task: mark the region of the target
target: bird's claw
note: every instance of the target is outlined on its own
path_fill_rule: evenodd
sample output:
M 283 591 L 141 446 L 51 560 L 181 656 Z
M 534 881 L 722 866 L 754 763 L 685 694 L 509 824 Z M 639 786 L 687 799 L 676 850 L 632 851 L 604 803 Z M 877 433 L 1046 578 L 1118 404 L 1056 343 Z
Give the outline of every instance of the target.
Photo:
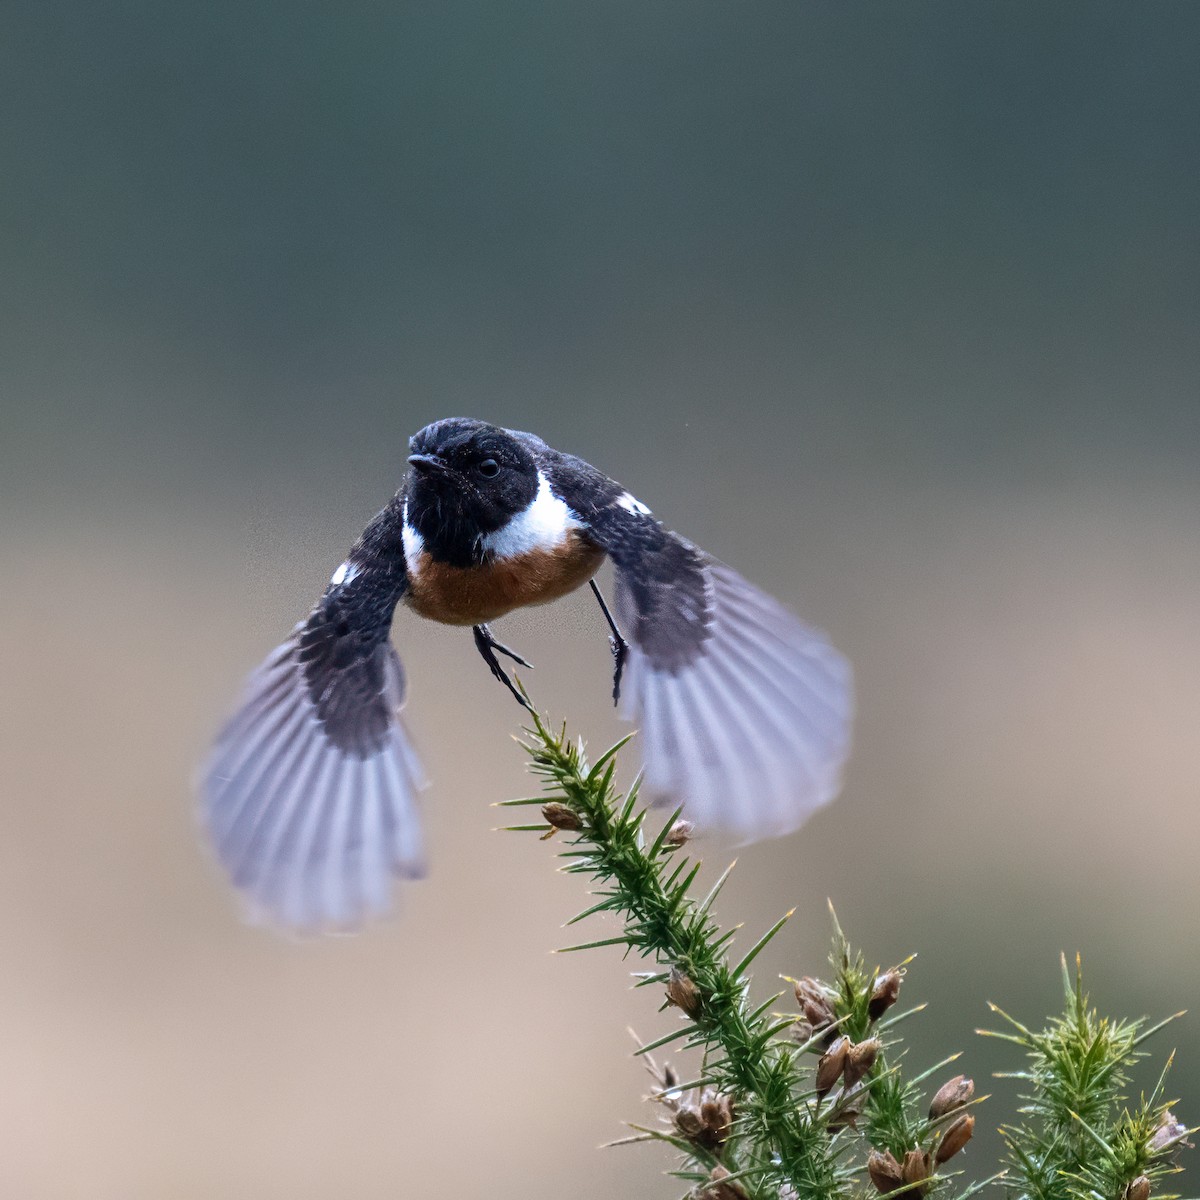
M 520 705 L 528 711 L 533 712 L 533 708 L 502 667 L 496 657 L 497 652 L 505 655 L 521 666 L 533 669 L 533 665 L 515 652 L 495 639 L 486 625 L 473 626 L 475 644 L 494 678 L 503 683 Z
M 619 703 L 622 677 L 628 653 L 629 647 L 624 638 L 610 635 L 609 640 L 610 649 L 614 658 L 614 672 L 612 693 L 614 706 Z

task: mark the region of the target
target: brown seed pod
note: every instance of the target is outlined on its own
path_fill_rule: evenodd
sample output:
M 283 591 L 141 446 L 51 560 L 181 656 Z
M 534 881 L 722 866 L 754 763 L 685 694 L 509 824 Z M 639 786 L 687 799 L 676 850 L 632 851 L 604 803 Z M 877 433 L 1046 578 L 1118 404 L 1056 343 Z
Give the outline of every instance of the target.
M 868 1006 L 868 1016 L 871 1021 L 878 1020 L 886 1010 L 896 1003 L 903 977 L 899 970 L 892 969 L 876 978 Z
M 963 1075 L 958 1075 L 943 1084 L 933 1098 L 929 1110 L 929 1118 L 935 1121 L 972 1100 L 975 1091 L 973 1080 Z
M 697 1017 L 701 1004 L 700 991 L 692 979 L 685 972 L 672 967 L 666 988 L 667 1001 L 680 1008 L 689 1017 Z
M 942 1165 L 960 1151 L 972 1137 L 976 1119 L 972 1113 L 963 1113 L 952 1121 L 943 1134 L 936 1151 L 936 1162 Z
M 916 1149 L 907 1152 L 901 1166 L 901 1173 L 904 1184 L 912 1185 L 912 1191 L 918 1195 L 924 1195 L 928 1189 L 928 1185 L 924 1181 L 928 1180 L 932 1168 L 929 1153 Z
M 851 1043 L 848 1037 L 840 1036 L 819 1060 L 815 1075 L 815 1088 L 818 1096 L 823 1098 L 833 1087 L 844 1074 Z
M 580 831 L 583 826 L 582 820 L 578 813 L 569 806 L 557 801 L 551 801 L 542 806 L 541 811 L 544 818 L 554 829 L 568 831 Z
M 807 976 L 795 982 L 794 987 L 797 1000 L 801 1007 L 806 1020 L 816 1029 L 824 1028 L 835 1020 L 835 1014 L 823 986 L 816 980 Z
M 870 1071 L 876 1060 L 882 1044 L 877 1038 L 870 1038 L 851 1046 L 848 1051 L 845 1069 L 845 1084 L 848 1088 L 854 1086 Z
M 876 1190 L 882 1194 L 890 1193 L 900 1187 L 904 1182 L 900 1165 L 889 1151 L 880 1151 L 872 1149 L 868 1157 L 867 1164 L 868 1174 Z
M 1149 1200 L 1151 1192 L 1151 1183 L 1147 1175 L 1138 1175 L 1127 1187 L 1124 1194 L 1125 1200 Z

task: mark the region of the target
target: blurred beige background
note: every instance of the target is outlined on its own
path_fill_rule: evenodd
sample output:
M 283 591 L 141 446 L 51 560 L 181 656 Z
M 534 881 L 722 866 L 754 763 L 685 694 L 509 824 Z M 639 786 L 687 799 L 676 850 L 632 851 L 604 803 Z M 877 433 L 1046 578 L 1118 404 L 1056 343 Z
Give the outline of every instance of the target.
M 493 801 L 527 792 L 514 708 L 461 633 L 399 617 L 394 635 L 411 675 L 410 719 L 434 781 L 425 801 L 434 872 L 401 894 L 399 917 L 358 937 L 296 943 L 245 925 L 193 827 L 190 777 L 243 675 L 309 606 L 363 524 L 398 484 L 408 435 L 429 419 L 462 412 L 533 430 L 624 480 L 663 517 L 827 628 L 856 664 L 861 713 L 844 797 L 793 839 L 744 851 L 720 916 L 756 932 L 794 904 L 798 915 L 761 962 L 757 985 L 824 965 L 827 897 L 875 963 L 919 953 L 904 991 L 931 1011 L 909 1027 L 916 1066 L 958 1047 L 979 1079 L 1011 1062 L 973 1033 L 990 998 L 1029 1021 L 1058 1004 L 1058 952 L 1081 950 L 1094 999 L 1112 1013 L 1160 1015 L 1194 1004 L 1200 780 L 1200 456 L 1196 7 L 985 5 L 314 5 L 255 0 L 190 7 L 119 3 L 12 6 L 0 46 L 0 496 L 0 1196 L 23 1198 L 674 1197 L 659 1149 L 596 1150 L 647 1111 L 626 1025 L 650 1037 L 668 1027 L 614 953 L 552 957 L 584 895 L 534 839 L 494 833 Z M 621 731 L 607 703 L 609 655 L 587 595 L 505 623 L 502 634 L 534 660 L 536 700 L 600 748 Z M 1200 1123 L 1200 1026 L 1190 1017 L 1157 1041 L 1159 1059 L 1178 1044 L 1179 1116 Z M 998 1081 L 980 1128 L 1012 1118 L 1013 1085 Z M 998 1142 L 983 1133 L 963 1161 L 976 1176 L 992 1170 Z M 710 876 L 729 853 L 706 847 Z

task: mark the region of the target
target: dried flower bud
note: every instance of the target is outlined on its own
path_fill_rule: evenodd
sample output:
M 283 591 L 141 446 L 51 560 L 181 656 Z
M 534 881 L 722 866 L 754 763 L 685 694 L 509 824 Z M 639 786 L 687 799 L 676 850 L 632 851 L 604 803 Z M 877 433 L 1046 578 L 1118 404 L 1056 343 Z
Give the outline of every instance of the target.
M 890 1193 L 900 1187 L 904 1182 L 900 1165 L 889 1151 L 881 1152 L 873 1149 L 868 1156 L 867 1164 L 868 1174 L 876 1190 L 882 1194 Z
M 700 1011 L 701 999 L 699 989 L 689 976 L 677 968 L 672 968 L 666 988 L 668 1002 L 680 1008 L 689 1017 L 696 1017 Z
M 802 1046 L 807 1044 L 812 1039 L 814 1031 L 813 1027 L 807 1020 L 797 1020 L 790 1028 L 789 1033 L 792 1040 L 797 1044 Z
M 1151 1181 L 1146 1175 L 1138 1175 L 1126 1188 L 1124 1194 L 1125 1200 L 1149 1200 L 1151 1192 Z
M 870 1071 L 876 1060 L 882 1044 L 877 1038 L 870 1038 L 851 1046 L 848 1051 L 845 1069 L 845 1084 L 847 1088 L 853 1087 Z
M 848 1037 L 840 1036 L 819 1060 L 815 1076 L 815 1088 L 818 1096 L 823 1098 L 833 1087 L 844 1073 L 851 1043 Z
M 1188 1131 L 1187 1127 L 1177 1120 L 1173 1113 L 1168 1110 L 1164 1113 L 1159 1125 L 1152 1136 L 1147 1148 L 1151 1155 L 1157 1155 L 1163 1153 L 1179 1144 L 1190 1145 L 1183 1140 Z
M 705 1126 L 699 1110 L 691 1105 L 684 1105 L 679 1108 L 675 1115 L 674 1122 L 676 1127 L 682 1135 L 690 1140 L 696 1140 Z
M 795 983 L 794 988 L 797 1000 L 801 1007 L 807 1021 L 816 1029 L 820 1029 L 834 1022 L 835 1014 L 823 987 L 817 980 L 806 976 Z
M 952 1121 L 945 1131 L 938 1145 L 935 1157 L 938 1164 L 945 1163 L 962 1149 L 972 1137 L 976 1119 L 972 1113 L 963 1113 Z
M 685 1097 L 664 1100 L 673 1113 L 672 1121 L 676 1132 L 700 1149 L 710 1153 L 719 1154 L 731 1130 L 734 1118 L 733 1106 L 730 1097 L 707 1086 L 698 1096 L 695 1090 L 689 1092 Z
M 706 1200 L 748 1200 L 748 1194 L 738 1181 L 729 1181 L 730 1171 L 726 1168 L 718 1164 L 713 1168 L 709 1178 L 709 1182 L 702 1193 Z
M 857 1130 L 858 1122 L 862 1115 L 861 1095 L 853 1102 L 838 1106 L 827 1119 L 826 1128 L 831 1132 L 844 1128 Z
M 929 1153 L 916 1149 L 906 1152 L 901 1168 L 901 1174 L 903 1182 L 908 1185 L 919 1185 L 912 1188 L 912 1191 L 919 1195 L 924 1195 L 929 1188 L 922 1182 L 928 1179 L 931 1173 L 931 1163 Z
M 695 826 L 692 822 L 685 819 L 679 819 L 674 823 L 666 837 L 666 844 L 677 847 L 686 844 L 690 839 L 694 831 Z
M 707 1139 L 715 1147 L 722 1145 L 727 1138 L 733 1122 L 733 1107 L 729 1096 L 706 1089 L 702 1098 L 700 1111 Z
M 935 1095 L 930 1105 L 928 1118 L 936 1120 L 961 1107 L 970 1101 L 974 1094 L 974 1080 L 959 1074 L 946 1082 Z
M 876 978 L 868 1006 L 868 1016 L 871 1021 L 876 1021 L 888 1009 L 896 1003 L 903 977 L 899 970 L 893 968 Z
M 578 813 L 571 807 L 558 801 L 552 801 L 542 806 L 541 812 L 544 818 L 554 830 L 575 831 L 582 829 L 582 820 Z

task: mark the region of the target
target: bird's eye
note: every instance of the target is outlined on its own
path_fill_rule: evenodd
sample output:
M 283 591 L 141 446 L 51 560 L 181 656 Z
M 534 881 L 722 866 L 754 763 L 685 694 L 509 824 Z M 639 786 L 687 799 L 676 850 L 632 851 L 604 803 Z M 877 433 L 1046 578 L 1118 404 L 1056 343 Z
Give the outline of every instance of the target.
M 500 472 L 500 464 L 493 458 L 486 458 L 477 464 L 477 469 L 480 475 L 486 478 L 494 478 Z

